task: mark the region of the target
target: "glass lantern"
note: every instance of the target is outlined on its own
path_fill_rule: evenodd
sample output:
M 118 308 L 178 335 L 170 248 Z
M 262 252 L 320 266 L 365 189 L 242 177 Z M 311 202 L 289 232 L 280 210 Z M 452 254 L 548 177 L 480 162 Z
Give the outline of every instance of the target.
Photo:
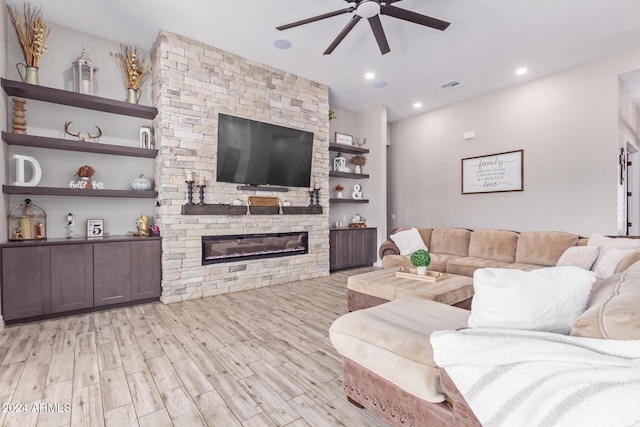
M 31 199 L 25 199 L 25 203 L 20 205 L 15 206 L 9 211 L 8 220 L 8 240 L 12 241 L 27 240 L 33 240 L 46 239 L 46 214 L 43 209 L 31 203 Z
M 84 48 L 80 57 L 72 63 L 73 73 L 73 86 L 75 92 L 80 93 L 94 95 L 98 95 L 98 69 L 92 61 Z

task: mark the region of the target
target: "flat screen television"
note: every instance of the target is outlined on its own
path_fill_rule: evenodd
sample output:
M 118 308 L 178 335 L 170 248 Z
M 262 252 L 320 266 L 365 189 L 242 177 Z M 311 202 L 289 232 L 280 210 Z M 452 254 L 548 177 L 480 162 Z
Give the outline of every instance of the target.
M 263 185 L 290 187 L 310 187 L 311 166 L 313 154 L 313 133 L 237 117 L 219 113 L 218 120 L 217 181 L 221 182 L 245 184 L 254 186 Z

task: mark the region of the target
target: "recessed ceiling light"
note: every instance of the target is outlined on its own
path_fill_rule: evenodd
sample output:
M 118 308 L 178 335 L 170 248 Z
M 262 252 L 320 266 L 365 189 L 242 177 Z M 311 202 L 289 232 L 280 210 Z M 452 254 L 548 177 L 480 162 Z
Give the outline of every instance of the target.
M 529 70 L 525 67 L 521 67 L 523 68 L 518 68 L 515 72 L 516 75 L 523 75 L 527 73 L 528 71 Z
M 289 49 L 292 45 L 290 41 L 283 39 L 278 39 L 273 42 L 273 44 L 276 48 L 281 49 Z
M 414 108 L 418 108 L 422 107 L 422 103 L 420 102 L 415 102 L 413 105 Z
M 383 88 L 387 86 L 388 84 L 387 82 L 383 81 L 373 82 L 373 87 L 378 88 Z
M 371 72 L 367 72 L 364 76 L 366 80 L 367 79 L 370 80 L 374 78 L 375 77 L 375 73 Z

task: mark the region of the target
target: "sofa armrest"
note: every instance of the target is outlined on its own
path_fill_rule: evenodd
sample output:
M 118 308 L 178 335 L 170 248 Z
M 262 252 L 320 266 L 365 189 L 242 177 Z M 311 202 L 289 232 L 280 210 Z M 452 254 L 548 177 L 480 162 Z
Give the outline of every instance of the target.
M 390 255 L 400 255 L 400 251 L 396 244 L 392 241 L 389 240 L 382 243 L 379 249 L 379 255 L 381 259 L 385 257 L 383 256 Z

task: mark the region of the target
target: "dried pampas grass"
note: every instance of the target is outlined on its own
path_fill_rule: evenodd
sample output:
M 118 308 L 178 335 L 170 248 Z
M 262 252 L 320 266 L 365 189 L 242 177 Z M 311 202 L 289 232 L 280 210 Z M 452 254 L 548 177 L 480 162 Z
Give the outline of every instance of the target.
M 116 53 L 110 52 L 111 56 L 115 59 L 116 65 L 123 75 L 128 89 L 137 90 L 142 81 L 149 71 L 149 66 L 145 64 L 145 60 L 140 56 L 141 54 L 137 46 L 130 46 L 122 44 L 120 46 L 120 52 Z
M 43 22 L 42 17 L 41 8 L 32 8 L 28 2 L 23 5 L 23 16 L 18 12 L 17 7 L 8 5 L 7 7 L 9 18 L 13 26 L 25 60 L 26 66 L 33 67 L 38 67 L 39 61 L 48 48 L 46 41 L 50 32 L 50 28 Z

